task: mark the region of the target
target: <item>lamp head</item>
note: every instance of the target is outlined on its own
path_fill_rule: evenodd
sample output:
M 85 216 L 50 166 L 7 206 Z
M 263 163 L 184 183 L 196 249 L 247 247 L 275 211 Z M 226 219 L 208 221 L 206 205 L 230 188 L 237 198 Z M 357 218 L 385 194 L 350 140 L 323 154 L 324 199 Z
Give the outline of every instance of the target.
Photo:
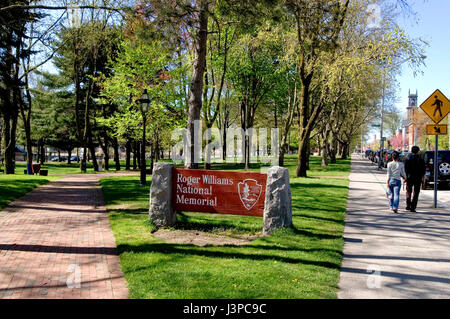
M 148 89 L 145 89 L 141 97 L 137 100 L 141 107 L 141 110 L 145 113 L 148 111 L 149 105 L 151 101 L 148 95 L 147 90 Z

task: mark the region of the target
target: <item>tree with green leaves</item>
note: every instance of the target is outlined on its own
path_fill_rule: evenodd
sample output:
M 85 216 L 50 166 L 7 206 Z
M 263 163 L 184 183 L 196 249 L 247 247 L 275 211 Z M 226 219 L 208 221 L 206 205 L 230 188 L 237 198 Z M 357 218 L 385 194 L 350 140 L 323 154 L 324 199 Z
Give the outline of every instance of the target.
M 5 174 L 14 174 L 14 164 L 16 141 L 16 132 L 19 114 L 19 106 L 24 103 L 23 89 L 24 83 L 21 77 L 21 62 L 33 53 L 26 44 L 27 34 L 27 29 L 30 23 L 38 20 L 42 16 L 32 12 L 27 7 L 31 2 L 27 0 L 21 1 L 15 1 L 5 0 L 0 5 L 0 109 L 3 125 L 2 131 L 4 147 Z M 18 4 L 25 7 L 9 7 L 14 4 Z
M 175 55 L 157 33 L 151 22 L 142 17 L 132 21 L 129 29 L 119 45 L 118 56 L 110 60 L 110 69 L 107 74 L 101 74 L 97 81 L 101 91 L 101 97 L 98 102 L 103 105 L 116 105 L 116 111 L 108 116 L 98 116 L 97 119 L 103 127 L 108 127 L 118 139 L 132 139 L 138 141 L 142 133 L 143 119 L 149 124 L 147 127 L 151 133 L 149 138 L 152 146 L 152 159 L 156 156 L 164 131 L 170 130 L 182 116 L 183 108 L 179 109 L 179 104 L 175 102 L 179 97 L 175 88 L 178 75 L 177 62 L 171 58 Z M 146 91 L 152 103 L 147 114 L 142 114 L 138 100 Z
M 280 83 L 280 72 L 279 63 L 281 56 L 282 46 L 278 36 L 278 32 L 269 28 L 269 32 L 263 29 L 253 33 L 243 34 L 238 40 L 235 46 L 230 53 L 230 67 L 229 78 L 238 97 L 240 102 L 240 118 L 242 131 L 247 133 L 247 130 L 254 127 L 256 112 L 261 105 L 267 103 L 269 97 L 277 84 Z M 250 146 L 251 136 L 247 134 L 241 138 L 244 140 L 244 162 L 247 170 L 250 165 Z
M 116 49 L 118 36 L 118 29 L 108 26 L 108 20 L 104 21 L 90 21 L 62 31 L 57 41 L 57 45 L 61 47 L 54 59 L 54 64 L 60 71 L 61 76 L 71 79 L 73 85 L 74 97 L 73 105 L 76 123 L 77 135 L 80 144 L 83 149 L 82 169 L 85 168 L 85 163 L 87 159 L 87 149 L 90 152 L 94 167 L 94 170 L 98 170 L 98 165 L 95 154 L 95 125 L 94 121 L 97 111 L 101 107 L 95 102 L 98 95 L 98 88 L 95 86 L 96 80 L 100 73 L 105 71 L 109 57 L 114 55 Z

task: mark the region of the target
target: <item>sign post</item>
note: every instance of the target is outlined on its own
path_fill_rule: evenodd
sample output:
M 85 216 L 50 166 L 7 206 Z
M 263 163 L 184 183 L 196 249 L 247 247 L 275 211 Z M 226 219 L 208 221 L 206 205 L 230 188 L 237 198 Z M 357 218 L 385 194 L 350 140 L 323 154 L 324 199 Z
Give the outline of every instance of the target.
M 420 107 L 430 118 L 434 121 L 435 125 L 427 125 L 427 135 L 435 135 L 435 142 L 434 167 L 434 208 L 437 208 L 438 196 L 437 197 L 438 187 L 438 161 L 439 135 L 443 135 L 447 134 L 447 126 L 443 125 L 438 125 L 450 112 L 450 102 L 447 98 L 440 90 L 436 90 L 429 98 L 424 101 Z
M 438 136 L 437 134 L 435 137 L 435 146 L 434 163 L 433 168 L 434 166 L 434 207 L 436 210 L 438 203 L 438 195 L 437 197 L 438 189 L 438 173 L 439 175 L 438 166 L 438 146 L 439 148 L 438 139 L 439 141 Z

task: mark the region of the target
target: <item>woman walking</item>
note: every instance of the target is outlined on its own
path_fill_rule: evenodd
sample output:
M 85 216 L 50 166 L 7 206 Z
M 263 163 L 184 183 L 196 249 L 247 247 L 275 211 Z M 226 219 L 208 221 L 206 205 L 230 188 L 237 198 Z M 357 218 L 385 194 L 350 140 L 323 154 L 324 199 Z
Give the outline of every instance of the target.
M 399 155 L 396 151 L 392 155 L 393 161 L 388 164 L 387 169 L 388 175 L 387 184 L 389 197 L 389 201 L 390 209 L 395 213 L 399 212 L 398 211 L 400 199 L 400 192 L 402 184 L 401 178 L 405 184 L 406 180 L 406 174 L 404 164 L 398 161 L 399 159 Z

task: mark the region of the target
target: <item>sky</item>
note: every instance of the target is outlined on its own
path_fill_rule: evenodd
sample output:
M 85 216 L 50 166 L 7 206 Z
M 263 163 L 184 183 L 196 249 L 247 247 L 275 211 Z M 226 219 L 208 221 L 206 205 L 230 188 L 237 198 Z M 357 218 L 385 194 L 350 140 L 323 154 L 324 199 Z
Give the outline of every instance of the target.
M 398 22 L 410 37 L 415 38 L 422 38 L 428 42 L 429 46 L 425 48 L 425 54 L 427 57 L 425 61 L 426 66 L 422 67 L 423 74 L 418 74 L 415 78 L 412 71 L 407 64 L 403 65 L 402 70 L 402 74 L 398 76 L 399 86 L 399 90 L 397 94 L 400 100 L 396 105 L 399 110 L 406 113 L 406 108 L 408 104 L 408 91 L 414 92 L 418 91 L 418 105 L 425 101 L 436 89 L 440 89 L 450 99 L 450 1 L 446 0 L 411 0 L 411 6 L 416 15 L 408 19 L 405 17 L 401 17 Z

